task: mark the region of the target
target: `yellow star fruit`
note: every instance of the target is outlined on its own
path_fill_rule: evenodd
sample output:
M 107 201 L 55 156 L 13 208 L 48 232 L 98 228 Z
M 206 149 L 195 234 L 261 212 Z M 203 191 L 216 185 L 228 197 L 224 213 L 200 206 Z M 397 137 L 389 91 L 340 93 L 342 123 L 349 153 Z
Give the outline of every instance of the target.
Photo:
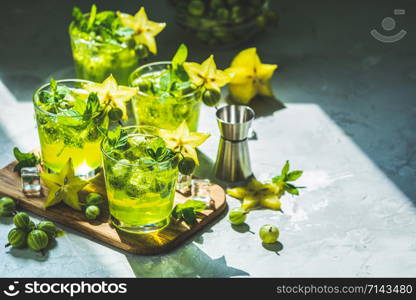
M 122 25 L 128 27 L 132 28 L 135 32 L 134 37 L 136 44 L 142 44 L 146 45 L 150 52 L 157 55 L 157 47 L 155 37 L 157 35 L 166 27 L 166 23 L 159 23 L 149 20 L 144 7 L 141 7 L 139 11 L 133 16 L 129 14 L 118 12 L 117 13 Z
M 238 187 L 227 190 L 227 194 L 242 201 L 242 207 L 245 211 L 258 206 L 261 206 L 275 210 L 280 210 L 281 206 L 280 197 L 283 193 L 283 189 L 281 186 L 274 184 L 264 184 L 259 181 L 253 178 L 246 187 Z
M 40 176 L 43 181 L 49 189 L 49 193 L 46 201 L 43 206 L 46 208 L 53 206 L 63 201 L 66 204 L 76 210 L 81 210 L 81 207 L 78 196 L 78 192 L 84 188 L 89 182 L 85 181 L 74 175 L 74 170 L 71 157 L 66 164 L 58 174 L 41 173 Z
M 256 48 L 248 48 L 248 49 L 241 51 L 233 60 L 229 68 L 224 71 L 232 78 L 229 84 L 229 90 L 232 97 L 235 101 L 244 104 L 248 104 L 255 95 L 259 94 L 265 96 L 273 96 L 273 92 L 269 81 L 273 75 L 274 71 L 278 66 L 274 64 L 262 64 L 257 52 Z
M 168 130 L 160 129 L 160 137 L 163 138 L 167 145 L 167 147 L 175 151 L 179 151 L 184 157 L 188 157 L 193 159 L 198 166 L 199 164 L 197 153 L 195 148 L 203 144 L 210 135 L 210 134 L 201 133 L 195 132 L 190 132 L 188 127 L 186 121 L 183 121 L 177 129 L 172 131 Z
M 127 120 L 128 118 L 126 103 L 128 101 L 137 93 L 137 89 L 124 86 L 118 85 L 114 77 L 111 75 L 101 83 L 90 83 L 84 85 L 84 89 L 89 92 L 93 92 L 97 93 L 99 98 L 102 103 L 109 103 L 111 107 L 118 108 L 122 110 L 123 116 L 123 120 Z
M 210 55 L 208 59 L 207 59 L 201 64 L 193 62 L 188 62 L 184 63 L 184 70 L 188 73 L 191 82 L 198 86 L 204 85 L 205 88 L 215 90 L 219 92 L 221 87 L 227 84 L 230 80 L 228 74 L 221 70 L 217 69 L 214 59 L 213 55 Z

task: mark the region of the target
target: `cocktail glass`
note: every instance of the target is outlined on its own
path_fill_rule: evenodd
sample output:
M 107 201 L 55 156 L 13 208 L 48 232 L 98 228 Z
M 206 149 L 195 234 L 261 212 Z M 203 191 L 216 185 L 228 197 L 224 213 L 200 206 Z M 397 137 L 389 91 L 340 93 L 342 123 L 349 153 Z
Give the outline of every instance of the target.
M 140 125 L 149 125 L 164 129 L 173 130 L 177 128 L 185 119 L 189 128 L 192 132 L 197 130 L 199 117 L 201 100 L 202 94 L 200 88 L 189 91 L 189 93 L 179 96 L 166 96 L 162 97 L 148 93 L 139 90 L 138 94 L 132 100 L 132 105 L 136 123 Z M 163 71 L 165 71 L 171 62 L 157 62 L 144 65 L 140 67 L 131 74 L 128 84 L 135 87 L 139 86 L 139 82 L 144 79 L 156 78 L 160 76 Z
M 101 82 L 112 74 L 116 79 L 119 84 L 127 85 L 129 76 L 137 67 L 140 60 L 139 53 L 130 44 L 120 44 L 105 42 L 99 42 L 90 39 L 90 35 L 83 32 L 78 29 L 72 21 L 69 27 L 69 31 L 73 56 L 77 78 L 89 80 L 97 82 Z
M 146 160 L 146 147 L 151 140 L 158 138 L 158 128 L 147 126 L 124 127 L 128 134 L 128 144 L 120 149 L 115 149 L 110 146 L 107 139 L 103 139 L 101 148 L 103 159 L 105 181 L 109 203 L 109 209 L 113 225 L 122 230 L 134 233 L 148 233 L 160 230 L 168 225 L 173 207 L 175 194 L 175 187 L 178 176 L 178 160 L 177 155 L 165 161 L 159 162 Z
M 45 110 L 40 103 L 39 96 L 42 91 L 46 91 L 50 89 L 50 84 L 48 83 L 39 88 L 34 94 L 33 99 L 41 149 L 42 162 L 47 171 L 52 172 L 59 172 L 71 157 L 76 175 L 85 178 L 89 178 L 95 175 L 101 164 L 100 143 L 103 137 L 97 127 L 108 128 L 108 117 L 102 119 L 100 125 L 90 119 L 85 121 L 69 114 L 64 108 L 57 113 L 53 113 Z M 83 80 L 70 79 L 57 81 L 58 85 L 64 85 L 73 90 L 82 90 L 82 85 L 90 82 Z M 77 97 L 75 92 L 73 97 Z

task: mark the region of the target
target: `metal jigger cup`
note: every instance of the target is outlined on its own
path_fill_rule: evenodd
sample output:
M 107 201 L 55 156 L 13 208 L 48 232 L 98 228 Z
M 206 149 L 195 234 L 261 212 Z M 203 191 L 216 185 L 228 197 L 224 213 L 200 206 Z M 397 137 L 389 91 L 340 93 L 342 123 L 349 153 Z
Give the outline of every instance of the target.
M 216 116 L 221 136 L 216 160 L 215 169 L 216 177 L 221 180 L 228 182 L 240 182 L 245 180 L 252 175 L 247 138 L 252 121 L 255 117 L 255 113 L 250 107 L 242 105 L 227 105 L 219 108 L 216 112 Z

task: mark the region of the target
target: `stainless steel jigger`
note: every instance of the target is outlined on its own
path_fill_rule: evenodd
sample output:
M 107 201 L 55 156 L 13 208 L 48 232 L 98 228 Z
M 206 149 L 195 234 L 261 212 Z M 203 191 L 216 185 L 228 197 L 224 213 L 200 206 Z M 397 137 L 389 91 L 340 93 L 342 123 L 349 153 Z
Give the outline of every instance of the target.
M 245 180 L 252 175 L 247 137 L 252 121 L 255 117 L 255 114 L 253 110 L 247 106 L 241 105 L 227 105 L 219 108 L 216 112 L 216 116 L 221 136 L 215 166 L 216 177 L 226 182 L 240 182 Z

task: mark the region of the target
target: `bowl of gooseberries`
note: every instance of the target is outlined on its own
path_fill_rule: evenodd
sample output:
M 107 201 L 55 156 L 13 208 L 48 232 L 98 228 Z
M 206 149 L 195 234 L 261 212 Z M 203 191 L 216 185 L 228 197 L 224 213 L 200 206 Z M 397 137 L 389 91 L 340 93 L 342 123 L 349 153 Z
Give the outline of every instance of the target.
M 269 0 L 169 0 L 174 5 L 176 12 L 176 20 L 177 24 L 201 42 L 211 46 L 219 46 L 224 47 L 237 45 L 250 39 L 264 31 L 268 28 L 277 24 L 277 15 L 269 6 Z

